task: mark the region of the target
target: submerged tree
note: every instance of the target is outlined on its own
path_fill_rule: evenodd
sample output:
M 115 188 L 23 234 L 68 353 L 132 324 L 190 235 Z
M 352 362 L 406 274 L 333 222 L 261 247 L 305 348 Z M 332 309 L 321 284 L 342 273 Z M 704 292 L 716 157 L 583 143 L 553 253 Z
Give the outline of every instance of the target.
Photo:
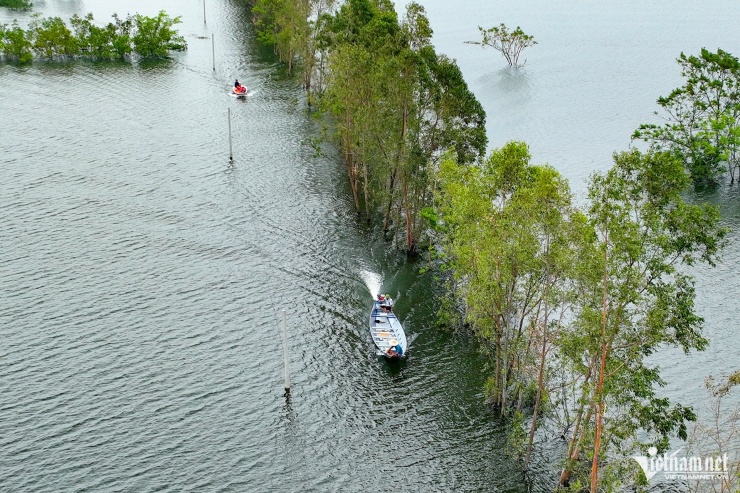
M 701 335 L 702 319 L 695 313 L 693 281 L 680 267 L 700 261 L 714 264 L 725 234 L 715 207 L 685 204 L 681 195 L 690 180 L 679 159 L 667 152 L 642 154 L 636 150 L 615 155 L 613 169 L 592 179 L 589 188 L 590 206 L 586 215 L 573 208 L 565 181 L 551 167 L 530 165 L 526 144 L 511 143 L 493 152 L 483 167 L 461 166 L 448 157 L 442 163 L 439 175 L 438 221 L 446 264 L 454 272 L 455 292 L 465 308 L 465 319 L 490 355 L 493 370 L 486 389 L 502 415 L 517 416 L 523 411 L 532 412 L 528 437 L 523 431 L 524 418 L 514 419 L 516 447 L 526 467 L 532 452 L 535 432 L 557 385 L 570 394 L 575 407 L 565 407 L 567 428 L 572 430 L 560 483 L 564 486 L 591 484 L 591 491 L 614 489 L 636 477 L 639 470 L 624 454 L 625 450 L 643 451 L 652 446 L 665 451 L 672 436 L 687 438 L 687 423 L 696 417 L 691 409 L 671 402 L 657 393 L 663 382 L 657 369 L 649 365 L 645 358 L 663 346 L 676 346 L 686 351 L 703 349 L 708 342 Z M 560 383 L 548 379 L 560 365 L 569 371 Z
M 0 25 L 0 49 L 4 57 L 8 60 L 17 62 L 23 64 L 30 63 L 33 59 L 32 49 L 33 43 L 29 40 L 26 32 L 14 21 L 11 26 L 5 25 Z
M 443 234 L 442 247 L 447 265 L 454 271 L 455 294 L 466 305 L 465 318 L 490 354 L 493 368 L 486 390 L 503 417 L 532 407 L 533 418 L 526 450 L 521 450 L 527 465 L 541 404 L 546 401 L 545 359 L 560 328 L 561 316 L 569 304 L 569 279 L 577 262 L 578 246 L 583 240 L 585 217 L 573 207 L 567 181 L 549 165 L 531 165 L 528 147 L 522 142 L 511 142 L 493 151 L 482 167 L 462 166 L 450 158 L 443 160 L 439 175 L 439 217 Z
M 677 61 L 681 66 L 685 84 L 674 90 L 666 97 L 659 97 L 658 103 L 667 115 L 665 125 L 643 124 L 633 133 L 633 139 L 640 139 L 649 143 L 654 149 L 670 151 L 681 159 L 695 182 L 716 182 L 722 173 L 725 166 L 731 177 L 731 182 L 735 182 L 735 174 L 740 164 L 740 62 L 737 58 L 719 48 L 715 54 L 703 48 L 699 56 L 687 56 L 682 53 Z
M 149 17 L 138 14 L 134 16 L 135 31 L 132 40 L 135 52 L 141 56 L 147 58 L 159 58 L 166 57 L 170 51 L 182 51 L 186 49 L 187 45 L 183 37 L 172 27 L 181 22 L 181 17 L 171 17 L 164 11 L 160 11 L 156 17 Z
M 485 151 L 485 111 L 469 90 L 455 62 L 436 53 L 431 44 L 431 32 L 423 7 L 414 3 L 407 6 L 406 14 L 400 22 L 393 4 L 386 0 L 350 0 L 324 22 L 320 41 L 327 58 L 326 87 L 319 107 L 331 116 L 334 140 L 342 150 L 356 207 L 369 215 L 377 211 L 383 214 L 384 231 L 394 230 L 404 241 L 407 252 L 415 252 L 426 225 L 421 213 L 432 201 L 431 181 L 435 163 L 446 149 L 453 147 L 460 162 L 473 162 Z
M 695 314 L 693 281 L 679 267 L 699 261 L 714 263 L 726 231 L 719 227 L 719 215 L 714 207 L 686 204 L 681 196 L 689 180 L 679 159 L 667 152 L 643 154 L 634 150 L 615 155 L 613 168 L 603 175 L 594 176 L 589 186 L 589 222 L 594 232 L 593 240 L 583 246 L 577 277 L 579 300 L 574 321 L 560 337 L 560 350 L 579 379 L 580 394 L 573 433 L 561 480 L 562 485 L 571 484 L 574 475 L 581 484 L 590 482 L 592 493 L 601 488 L 616 488 L 634 472 L 634 463 L 612 456 L 609 451 L 645 450 L 651 445 L 664 452 L 672 435 L 687 439 L 686 422 L 695 419 L 694 411 L 657 395 L 657 387 L 663 385 L 658 369 L 648 365 L 645 358 L 664 346 L 677 346 L 686 351 L 705 349 L 707 342 L 701 335 L 702 318 Z M 591 465 L 587 469 L 582 459 L 587 459 Z
M 38 58 L 50 60 L 62 58 L 68 59 L 81 57 L 97 59 L 125 58 L 133 54 L 141 58 L 163 58 L 171 51 L 180 51 L 186 49 L 186 41 L 172 27 L 180 21 L 180 17 L 171 18 L 163 10 L 155 17 L 146 17 L 138 14 L 124 18 L 113 15 L 115 23 L 110 23 L 104 27 L 98 27 L 93 24 L 93 15 L 89 14 L 83 18 L 75 15 L 71 20 L 72 31 L 59 17 L 45 18 L 34 17 L 27 30 L 21 29 L 15 21 L 12 26 L 0 25 L 0 52 L 7 61 L 16 61 L 22 63 L 29 63 L 34 59 L 34 52 Z
M 79 41 L 61 18 L 57 17 L 51 17 L 49 18 L 35 19 L 29 24 L 28 35 L 33 43 L 33 49 L 38 57 L 42 58 L 51 59 L 59 57 L 69 57 L 77 55 L 80 53 Z
M 526 61 L 519 65 L 519 58 L 522 51 L 526 48 L 537 44 L 532 35 L 526 35 L 518 25 L 514 31 L 510 31 L 503 23 L 498 26 L 486 29 L 480 26 L 478 28 L 482 36 L 482 40 L 481 45 L 491 47 L 502 53 L 510 66 L 518 67 L 523 66 Z
M 4 7 L 12 9 L 23 10 L 29 10 L 33 7 L 33 3 L 28 0 L 0 0 L 0 7 Z
M 102 27 L 93 24 L 93 16 L 91 12 L 83 18 L 76 15 L 72 17 L 71 23 L 80 46 L 80 52 L 95 59 L 109 59 L 124 58 L 132 53 L 131 33 L 133 29 L 133 20 L 130 16 L 122 19 L 117 14 L 113 15 L 114 22 L 108 24 Z

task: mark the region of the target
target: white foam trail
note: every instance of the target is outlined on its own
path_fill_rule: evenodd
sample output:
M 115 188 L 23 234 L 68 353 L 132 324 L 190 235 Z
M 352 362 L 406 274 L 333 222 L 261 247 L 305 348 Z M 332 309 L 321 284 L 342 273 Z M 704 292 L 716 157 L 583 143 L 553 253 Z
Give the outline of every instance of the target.
M 365 283 L 374 300 L 380 291 L 382 278 L 379 274 L 363 270 L 360 271 L 360 275 Z

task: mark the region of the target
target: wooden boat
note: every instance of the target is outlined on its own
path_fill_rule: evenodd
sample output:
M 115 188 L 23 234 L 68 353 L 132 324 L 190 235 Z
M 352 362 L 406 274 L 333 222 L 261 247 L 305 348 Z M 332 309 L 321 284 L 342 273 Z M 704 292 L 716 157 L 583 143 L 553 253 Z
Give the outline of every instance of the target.
M 387 297 L 380 296 L 375 301 L 369 317 L 370 332 L 378 354 L 390 359 L 397 359 L 406 356 L 408 347 L 407 340 L 403 327 L 393 311 L 393 300 Z M 400 354 L 391 350 L 394 340 L 401 349 Z

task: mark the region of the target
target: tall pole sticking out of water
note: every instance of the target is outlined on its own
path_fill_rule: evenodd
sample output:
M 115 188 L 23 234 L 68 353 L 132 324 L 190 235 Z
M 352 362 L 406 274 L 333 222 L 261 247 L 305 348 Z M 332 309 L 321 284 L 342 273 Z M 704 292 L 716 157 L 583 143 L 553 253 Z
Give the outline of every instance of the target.
M 213 68 L 214 73 L 216 69 L 215 64 L 215 44 L 214 35 L 212 32 L 212 52 Z
M 206 24 L 206 2 L 207 1 L 203 0 L 203 8 L 204 24 Z
M 233 162 L 232 138 L 231 121 L 231 111 L 229 107 L 228 109 L 228 126 L 229 146 L 230 150 L 229 154 L 229 158 L 230 162 Z
M 286 395 L 290 393 L 290 382 L 289 367 L 288 344 L 286 322 L 286 311 L 283 309 L 281 313 L 282 317 L 282 340 L 283 344 L 284 366 L 285 388 Z

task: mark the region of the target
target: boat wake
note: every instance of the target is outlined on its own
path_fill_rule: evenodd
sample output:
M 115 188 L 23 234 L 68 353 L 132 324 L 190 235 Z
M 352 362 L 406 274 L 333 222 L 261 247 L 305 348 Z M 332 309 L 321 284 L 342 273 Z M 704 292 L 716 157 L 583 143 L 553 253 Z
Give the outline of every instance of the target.
M 249 90 L 245 93 L 235 93 L 233 90 L 228 93 L 233 97 L 251 97 L 255 95 L 258 91 L 256 90 Z
M 374 300 L 380 292 L 382 278 L 379 274 L 363 270 L 359 272 L 370 293 Z

